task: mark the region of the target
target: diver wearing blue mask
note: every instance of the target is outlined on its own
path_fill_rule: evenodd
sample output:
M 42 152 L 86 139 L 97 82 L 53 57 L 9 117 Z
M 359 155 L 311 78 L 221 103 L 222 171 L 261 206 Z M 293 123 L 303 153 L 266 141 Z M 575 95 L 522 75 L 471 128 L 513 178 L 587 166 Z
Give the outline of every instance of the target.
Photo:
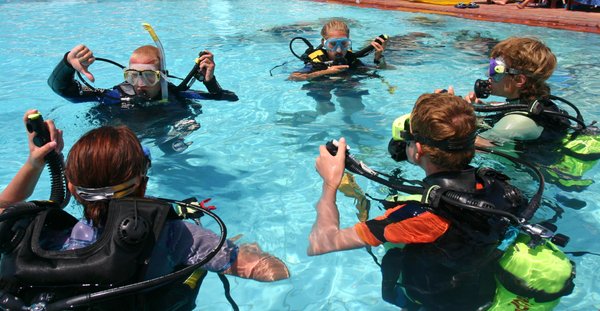
M 340 74 L 348 70 L 367 66 L 358 58 L 362 57 L 375 50 L 373 61 L 377 68 L 385 68 L 385 61 L 383 55 L 386 45 L 387 36 L 382 35 L 373 40 L 363 53 L 352 53 L 352 42 L 349 37 L 350 31 L 346 23 L 339 20 L 332 20 L 323 26 L 321 33 L 322 37 L 320 46 L 306 55 L 305 63 L 305 67 L 300 70 L 293 73 L 289 76 L 289 80 L 301 81 L 308 80 L 327 75 L 333 75 Z

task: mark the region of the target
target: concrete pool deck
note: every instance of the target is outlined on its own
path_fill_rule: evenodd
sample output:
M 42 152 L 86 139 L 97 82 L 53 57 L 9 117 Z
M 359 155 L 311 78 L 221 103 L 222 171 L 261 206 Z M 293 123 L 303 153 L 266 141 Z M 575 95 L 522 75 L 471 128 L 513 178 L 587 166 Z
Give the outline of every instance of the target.
M 333 3 L 390 10 L 394 10 L 435 14 L 440 14 L 463 18 L 486 21 L 522 24 L 532 26 L 546 27 L 566 30 L 595 33 L 600 34 L 600 9 L 594 9 L 594 11 L 579 11 L 567 10 L 563 8 L 544 8 L 528 7 L 524 9 L 518 9 L 516 3 L 512 3 L 505 5 L 501 5 L 489 4 L 485 1 L 477 0 L 480 8 L 470 8 L 460 9 L 453 6 L 437 5 L 425 3 L 414 2 L 406 0 L 312 0 L 318 2 Z M 471 0 L 468 0 L 463 3 L 469 3 Z

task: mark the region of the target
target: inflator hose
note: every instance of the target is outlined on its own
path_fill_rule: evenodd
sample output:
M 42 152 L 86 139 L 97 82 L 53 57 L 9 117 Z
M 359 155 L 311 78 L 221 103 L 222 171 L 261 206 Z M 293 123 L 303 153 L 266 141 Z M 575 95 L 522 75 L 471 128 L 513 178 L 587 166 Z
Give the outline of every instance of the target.
M 63 157 L 54 150 L 53 150 L 44 157 L 45 162 L 49 168 L 51 176 L 51 194 L 49 200 L 54 202 L 62 208 L 66 206 L 70 199 L 70 194 L 67 190 L 67 182 L 64 173 L 64 164 Z M 37 113 L 28 116 L 26 126 L 27 130 L 31 133 L 36 132 L 32 142 L 37 146 L 40 147 L 51 141 L 50 134 L 41 114 Z

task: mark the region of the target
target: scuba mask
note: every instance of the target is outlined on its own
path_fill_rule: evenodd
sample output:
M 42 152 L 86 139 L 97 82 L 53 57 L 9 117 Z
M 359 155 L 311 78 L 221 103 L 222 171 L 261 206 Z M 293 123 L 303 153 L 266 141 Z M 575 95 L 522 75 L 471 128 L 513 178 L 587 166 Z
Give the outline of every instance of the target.
M 422 136 L 417 133 L 411 133 L 410 128 L 410 114 L 406 114 L 396 119 L 392 125 L 392 138 L 388 145 L 388 151 L 393 159 L 397 162 L 407 160 L 405 149 L 410 142 L 418 142 L 447 152 L 464 151 L 474 148 L 475 139 L 477 135 L 475 131 L 466 137 L 457 139 L 435 140 Z
M 124 78 L 129 84 L 133 85 L 137 85 L 140 79 L 145 86 L 153 86 L 160 82 L 161 72 L 157 70 L 142 70 L 142 71 L 134 69 L 126 69 L 124 72 Z
M 521 73 L 521 71 L 512 68 L 508 68 L 505 63 L 502 57 L 496 58 L 491 58 L 488 72 L 488 76 L 495 82 L 499 82 L 503 78 L 505 74 L 515 75 Z
M 491 57 L 488 72 L 489 79 L 483 80 L 484 79 L 479 79 L 475 81 L 474 90 L 475 95 L 479 98 L 488 98 L 491 94 L 491 81 L 496 82 L 500 82 L 506 74 L 514 75 L 522 73 L 520 71 L 512 68 L 508 68 L 505 63 L 502 57 L 492 58 Z
M 352 41 L 348 38 L 332 38 L 324 41 L 323 46 L 324 49 L 328 51 L 336 52 L 340 51 L 342 52 L 346 51 L 351 50 Z

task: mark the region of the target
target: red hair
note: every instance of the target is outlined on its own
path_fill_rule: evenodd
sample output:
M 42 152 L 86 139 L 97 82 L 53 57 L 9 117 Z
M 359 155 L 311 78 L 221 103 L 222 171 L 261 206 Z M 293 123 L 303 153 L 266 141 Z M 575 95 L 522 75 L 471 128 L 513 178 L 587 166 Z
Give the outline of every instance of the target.
M 147 165 L 147 161 L 139 141 L 134 133 L 126 126 L 116 127 L 105 126 L 90 131 L 82 136 L 73 146 L 68 155 L 65 172 L 68 181 L 75 186 L 89 188 L 100 188 L 118 185 L 137 177 L 145 175 Z M 91 202 L 85 201 L 74 193 L 74 197 L 84 206 L 84 214 L 87 219 L 92 221 L 95 226 L 102 226 L 106 219 L 108 207 L 108 201 L 99 201 Z M 144 187 L 140 187 L 131 195 L 136 196 L 142 196 Z

